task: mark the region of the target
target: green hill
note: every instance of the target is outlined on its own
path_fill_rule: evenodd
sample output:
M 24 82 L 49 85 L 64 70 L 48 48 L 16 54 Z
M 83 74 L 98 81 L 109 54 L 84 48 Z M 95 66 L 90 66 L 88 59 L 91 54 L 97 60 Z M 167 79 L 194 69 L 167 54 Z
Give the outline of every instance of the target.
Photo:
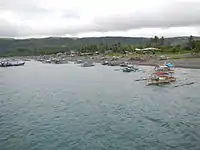
M 151 42 L 152 38 L 132 37 L 99 37 L 79 38 L 60 38 L 48 37 L 50 38 L 46 38 L 18 39 L 12 39 L 0 38 L 0 51 L 1 55 L 6 54 L 10 54 L 14 55 L 16 54 L 31 55 L 48 52 L 48 53 L 55 52 L 73 50 L 80 50 L 83 46 L 94 45 L 104 45 L 108 46 L 108 47 L 113 45 L 119 43 L 122 45 L 144 46 Z M 176 45 L 180 44 L 181 45 L 187 42 L 188 41 L 188 37 L 176 37 L 172 38 L 166 38 L 165 37 L 163 45 Z M 196 39 L 200 39 L 199 37 L 193 37 Z

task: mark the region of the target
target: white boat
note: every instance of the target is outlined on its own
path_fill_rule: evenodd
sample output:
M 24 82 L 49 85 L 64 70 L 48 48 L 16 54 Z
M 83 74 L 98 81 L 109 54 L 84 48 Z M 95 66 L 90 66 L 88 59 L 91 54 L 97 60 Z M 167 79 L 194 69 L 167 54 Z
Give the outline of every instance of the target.
M 23 61 L 1 61 L 0 63 L 0 67 L 5 67 L 18 66 L 22 66 L 26 63 Z
M 85 62 L 82 64 L 82 67 L 91 67 L 95 65 L 93 63 Z

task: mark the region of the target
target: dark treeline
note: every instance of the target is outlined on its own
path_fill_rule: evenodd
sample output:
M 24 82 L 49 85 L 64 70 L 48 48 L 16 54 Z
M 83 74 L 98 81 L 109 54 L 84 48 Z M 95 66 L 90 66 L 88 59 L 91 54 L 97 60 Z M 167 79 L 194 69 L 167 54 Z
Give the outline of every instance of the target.
M 110 45 L 104 44 L 96 44 L 82 45 L 80 48 L 80 52 L 94 52 L 99 51 L 97 52 L 103 53 L 108 50 L 112 50 L 112 52 L 120 53 L 124 53 L 127 51 L 135 51 L 136 48 L 145 48 L 152 47 L 161 49 L 162 52 L 171 52 L 175 53 L 183 51 L 194 52 L 199 52 L 200 50 L 200 40 L 195 40 L 193 36 L 188 37 L 184 43 L 178 44 L 167 44 L 164 37 L 158 38 L 160 37 L 155 36 L 154 38 L 150 38 L 147 42 L 141 45 L 125 44 L 118 42 L 114 44 Z
M 99 51 L 97 52 L 103 53 L 106 51 L 111 50 L 118 53 L 123 53 L 126 51 L 133 51 L 137 48 L 142 48 L 151 47 L 160 48 L 164 52 L 171 52 L 175 53 L 177 52 L 184 51 L 199 52 L 200 48 L 200 38 L 191 36 L 189 37 L 180 37 L 170 38 L 158 37 L 156 36 L 152 38 L 143 38 L 121 37 L 115 37 L 81 38 L 76 39 L 68 38 L 55 38 L 33 39 L 25 39 L 21 40 L 11 39 L 0 39 L 0 55 L 3 56 L 29 55 L 35 55 L 52 54 L 60 52 L 68 52 L 71 50 L 82 52 L 94 52 Z

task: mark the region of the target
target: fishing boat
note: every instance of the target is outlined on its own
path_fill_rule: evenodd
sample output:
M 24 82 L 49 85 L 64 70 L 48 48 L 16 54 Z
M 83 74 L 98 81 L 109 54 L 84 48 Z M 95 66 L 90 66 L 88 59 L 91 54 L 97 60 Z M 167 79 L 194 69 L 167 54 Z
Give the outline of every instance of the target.
M 120 64 L 120 67 L 126 67 L 130 64 L 128 62 L 124 62 Z
M 18 66 L 22 66 L 26 63 L 23 61 L 4 61 L 0 62 L 0 67 L 5 67 Z
M 176 78 L 172 76 L 172 74 L 164 72 L 156 72 L 158 73 L 153 73 L 148 80 L 148 84 L 146 85 L 160 85 L 167 84 L 171 84 L 171 83 L 176 81 Z
M 104 65 L 108 65 L 110 63 L 108 61 L 104 61 L 100 64 Z
M 171 63 L 164 63 L 163 65 L 159 65 L 155 66 L 154 71 L 156 72 L 160 72 L 160 71 L 168 73 L 174 73 L 175 72 L 174 67 L 175 66 Z
M 78 60 L 74 61 L 74 64 L 83 64 L 85 62 L 82 60 Z
M 175 71 L 166 66 L 156 66 L 154 69 L 155 72 L 161 72 L 159 71 L 166 72 L 175 73 L 173 72 Z
M 119 64 L 115 61 L 110 61 L 108 64 L 108 66 L 117 66 Z
M 91 67 L 95 65 L 93 63 L 85 62 L 80 66 L 85 67 Z
M 135 72 L 141 70 L 133 65 L 126 65 L 128 66 L 122 69 L 124 73 L 125 72 Z
M 133 70 L 131 68 L 127 67 L 125 68 L 123 68 L 122 71 L 125 72 L 132 72 Z

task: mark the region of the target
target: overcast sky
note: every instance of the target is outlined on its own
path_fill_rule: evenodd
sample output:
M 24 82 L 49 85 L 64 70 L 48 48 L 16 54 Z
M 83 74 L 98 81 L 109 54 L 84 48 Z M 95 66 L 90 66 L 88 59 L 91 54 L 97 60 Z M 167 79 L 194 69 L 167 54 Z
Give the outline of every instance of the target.
M 63 36 L 81 37 L 90 36 L 117 36 L 150 37 L 155 35 L 168 37 L 177 36 L 187 36 L 189 35 L 200 36 L 200 0 L 0 0 L 0 37 L 9 37 L 26 38 L 30 37 Z

